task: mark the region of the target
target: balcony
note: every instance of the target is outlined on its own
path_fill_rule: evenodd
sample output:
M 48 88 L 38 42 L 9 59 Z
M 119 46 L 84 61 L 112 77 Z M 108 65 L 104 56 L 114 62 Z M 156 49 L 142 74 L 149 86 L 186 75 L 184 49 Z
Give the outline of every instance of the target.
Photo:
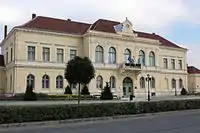
M 141 64 L 135 63 L 128 62 L 130 63 L 126 62 L 122 62 L 124 63 L 120 63 L 122 64 L 118 67 L 121 69 L 123 69 L 127 71 L 141 71 Z
M 125 63 L 125 67 L 128 67 L 137 69 L 141 69 L 141 64 L 137 64 L 129 63 Z

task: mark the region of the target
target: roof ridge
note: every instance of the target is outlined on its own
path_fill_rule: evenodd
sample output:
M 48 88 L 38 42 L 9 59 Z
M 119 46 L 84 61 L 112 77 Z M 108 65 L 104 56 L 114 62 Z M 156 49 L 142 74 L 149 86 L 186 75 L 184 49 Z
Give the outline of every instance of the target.
M 95 24 L 93 28 L 92 29 L 92 30 L 96 30 L 95 29 L 100 21 L 100 19 L 98 20 L 94 23 L 91 25 Z
M 35 19 L 39 17 L 40 16 L 36 16 L 35 18 L 29 20 L 25 23 L 21 25 L 17 26 L 14 27 L 21 27 L 22 25 L 22 27 L 31 22 L 35 20 L 37 20 Z
M 40 17 L 44 18 L 57 20 L 64 21 L 69 21 L 68 19 L 64 19 L 52 17 L 44 16 L 38 16 L 36 17 Z M 70 23 L 71 22 L 82 24 L 92 25 L 89 23 L 77 21 L 74 21 L 70 19 Z
M 97 21 L 101 20 L 106 21 L 118 23 L 122 23 L 121 22 L 112 20 L 106 19 L 100 18 L 102 19 L 98 19 Z

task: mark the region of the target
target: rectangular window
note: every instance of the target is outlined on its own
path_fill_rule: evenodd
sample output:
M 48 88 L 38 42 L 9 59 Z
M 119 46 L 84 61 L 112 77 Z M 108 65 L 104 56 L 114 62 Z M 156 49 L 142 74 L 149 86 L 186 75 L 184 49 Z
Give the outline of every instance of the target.
M 178 60 L 179 68 L 180 69 L 182 69 L 182 60 Z
M 172 69 L 175 69 L 175 59 L 171 59 L 171 65 Z
M 6 52 L 6 64 L 8 64 L 8 52 Z
M 168 65 L 167 58 L 164 58 L 163 60 L 164 68 L 168 68 Z
M 12 63 L 13 59 L 13 48 L 11 48 L 11 57 L 10 58 Z
M 76 54 L 77 54 L 75 49 L 70 49 L 70 60 L 75 58 Z
M 31 61 L 35 61 L 35 46 L 28 46 L 28 60 Z
M 43 61 L 48 62 L 50 61 L 50 48 L 44 47 L 43 48 Z
M 63 53 L 64 50 L 60 48 L 57 48 L 57 62 L 62 63 L 63 63 L 63 57 L 64 51 Z

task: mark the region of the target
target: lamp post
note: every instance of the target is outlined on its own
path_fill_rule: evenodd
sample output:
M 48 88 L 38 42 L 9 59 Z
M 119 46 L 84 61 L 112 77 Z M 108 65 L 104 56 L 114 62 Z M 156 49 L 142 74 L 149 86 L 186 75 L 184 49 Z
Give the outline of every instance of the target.
M 175 86 L 175 96 L 177 96 L 177 88 Z
M 147 74 L 146 80 L 148 83 L 148 101 L 150 101 L 150 90 L 149 83 L 151 80 L 151 78 L 149 74 Z

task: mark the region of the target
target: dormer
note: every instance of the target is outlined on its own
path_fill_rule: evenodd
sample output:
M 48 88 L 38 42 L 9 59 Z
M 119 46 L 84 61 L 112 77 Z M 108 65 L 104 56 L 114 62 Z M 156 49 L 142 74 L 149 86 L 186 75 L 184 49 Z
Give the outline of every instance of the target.
M 126 16 L 126 20 L 123 22 L 119 24 L 114 26 L 116 32 L 122 34 L 133 34 L 133 30 L 132 26 L 133 26 L 131 22 L 127 19 L 127 18 Z
M 127 16 L 126 19 L 122 24 L 122 32 L 131 33 L 133 33 L 132 23 L 127 19 Z

